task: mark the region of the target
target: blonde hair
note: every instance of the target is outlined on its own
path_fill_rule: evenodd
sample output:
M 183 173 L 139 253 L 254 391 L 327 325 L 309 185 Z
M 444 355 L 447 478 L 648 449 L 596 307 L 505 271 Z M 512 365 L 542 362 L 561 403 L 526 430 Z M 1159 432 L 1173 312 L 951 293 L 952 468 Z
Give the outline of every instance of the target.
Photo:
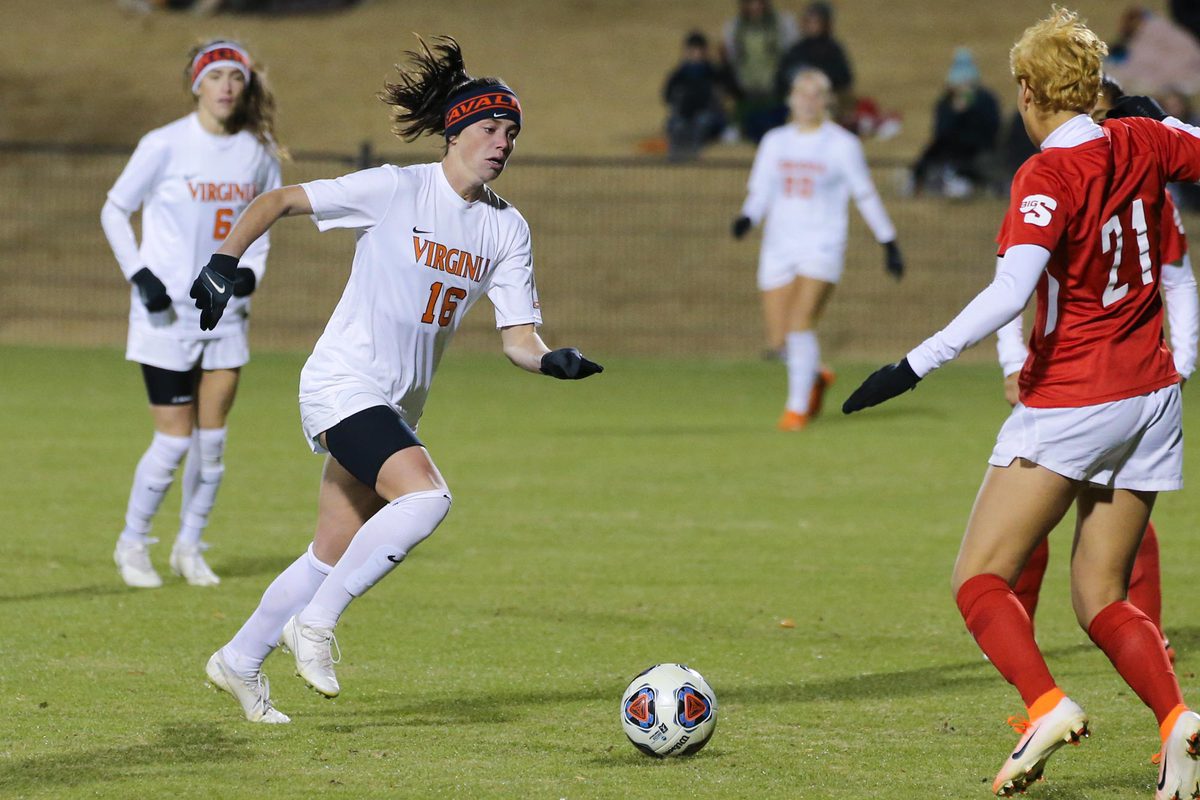
M 1076 13 L 1053 5 L 1050 15 L 1024 31 L 1010 51 L 1010 69 L 1016 79 L 1025 83 L 1033 93 L 1035 103 L 1047 111 L 1074 111 L 1087 114 L 1096 103 L 1100 88 L 1102 59 L 1108 54 L 1108 47 L 1086 25 Z

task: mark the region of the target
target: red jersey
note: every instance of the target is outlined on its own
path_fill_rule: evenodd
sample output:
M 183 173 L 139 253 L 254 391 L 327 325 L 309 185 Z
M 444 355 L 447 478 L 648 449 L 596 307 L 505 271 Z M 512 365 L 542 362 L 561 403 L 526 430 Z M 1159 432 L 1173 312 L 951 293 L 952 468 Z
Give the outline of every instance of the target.
M 1102 137 L 1069 147 L 1047 149 L 1031 157 L 1014 176 L 1010 206 L 998 237 L 1000 256 L 1016 244 L 1040 245 L 1052 254 L 1037 286 L 1037 313 L 1026 362 L 1019 377 L 1021 402 L 1030 407 L 1074 407 L 1097 404 L 1145 394 L 1180 380 L 1163 339 L 1162 304 L 1159 292 L 1165 183 L 1179 180 L 1200 181 L 1200 139 L 1152 120 L 1137 118 L 1105 121 Z

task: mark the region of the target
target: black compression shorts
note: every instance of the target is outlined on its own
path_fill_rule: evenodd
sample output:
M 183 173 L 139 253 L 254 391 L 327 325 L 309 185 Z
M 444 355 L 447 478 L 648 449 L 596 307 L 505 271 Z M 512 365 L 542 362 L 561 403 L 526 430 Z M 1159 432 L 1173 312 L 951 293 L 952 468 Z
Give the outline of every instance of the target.
M 381 467 L 393 454 L 407 448 L 422 445 L 412 428 L 404 421 L 394 409 L 384 406 L 374 406 L 349 416 L 325 432 L 325 446 L 333 456 L 345 469 L 374 491 Z

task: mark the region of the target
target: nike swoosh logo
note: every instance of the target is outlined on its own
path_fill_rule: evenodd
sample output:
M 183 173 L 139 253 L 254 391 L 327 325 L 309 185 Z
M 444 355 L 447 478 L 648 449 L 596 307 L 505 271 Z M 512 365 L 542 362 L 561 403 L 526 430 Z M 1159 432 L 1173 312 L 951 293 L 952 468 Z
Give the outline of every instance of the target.
M 1023 756 L 1025 751 L 1036 734 L 1037 728 L 1035 728 L 1030 733 L 1029 737 L 1021 747 L 1021 748 L 1013 753 L 1011 757 L 1014 761 Z
M 1167 754 L 1165 745 L 1162 752 L 1162 760 L 1160 778 L 1156 788 L 1160 791 L 1163 790 L 1165 785 L 1167 768 Z
M 224 294 L 228 288 L 214 281 L 211 276 L 207 275 L 206 274 L 206 278 L 211 286 L 215 289 L 218 294 Z
M 413 233 L 422 234 L 429 234 L 433 232 L 431 231 L 419 230 L 415 225 L 412 229 Z
M 499 118 L 506 117 L 508 112 L 494 112 L 493 115 L 494 118 Z
M 403 559 L 404 561 L 404 556 L 397 557 L 389 554 L 386 558 L 390 561 L 397 564 L 402 563 Z

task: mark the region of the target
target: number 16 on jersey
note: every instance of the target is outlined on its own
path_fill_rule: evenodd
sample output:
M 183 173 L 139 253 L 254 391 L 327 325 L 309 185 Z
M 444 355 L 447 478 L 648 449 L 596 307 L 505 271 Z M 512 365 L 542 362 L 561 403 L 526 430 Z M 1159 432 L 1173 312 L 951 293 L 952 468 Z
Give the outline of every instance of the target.
M 467 297 L 467 291 L 461 288 L 453 287 L 446 288 L 443 294 L 444 283 L 439 281 L 431 284 L 429 297 L 421 322 L 427 324 L 432 324 L 436 321 L 439 326 L 446 327 L 451 323 L 459 303 Z M 440 314 L 437 310 L 439 298 L 441 296 L 441 305 Z

